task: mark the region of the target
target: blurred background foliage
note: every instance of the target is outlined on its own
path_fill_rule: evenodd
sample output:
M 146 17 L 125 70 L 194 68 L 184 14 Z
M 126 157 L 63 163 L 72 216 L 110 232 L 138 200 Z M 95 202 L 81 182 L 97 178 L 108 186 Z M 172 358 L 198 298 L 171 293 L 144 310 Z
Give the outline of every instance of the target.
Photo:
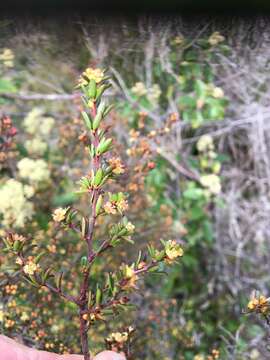
M 242 313 L 251 291 L 255 288 L 267 293 L 269 289 L 269 199 L 270 172 L 268 110 L 269 45 L 270 35 L 267 23 L 261 18 L 250 26 L 245 22 L 219 22 L 202 19 L 198 21 L 176 18 L 165 20 L 144 17 L 134 20 L 73 17 L 67 22 L 60 18 L 56 20 L 26 19 L 1 19 L 0 88 L 1 116 L 8 115 L 17 131 L 6 148 L 8 138 L 2 117 L 0 165 L 1 173 L 0 190 L 1 236 L 8 229 L 15 230 L 51 253 L 56 271 L 64 271 L 64 285 L 71 293 L 77 289 L 76 278 L 79 265 L 79 253 L 84 247 L 73 233 L 68 237 L 50 221 L 54 207 L 74 204 L 84 209 L 88 204 L 74 195 L 76 183 L 89 167 L 83 144 L 82 124 L 80 117 L 81 104 L 75 86 L 79 75 L 87 66 L 108 68 L 113 77 L 111 90 L 108 95 L 116 105 L 109 120 L 114 130 L 117 148 L 128 169 L 127 175 L 114 188 L 131 193 L 129 217 L 136 226 L 135 244 L 138 250 L 143 248 L 146 240 L 154 243 L 161 239 L 177 238 L 185 247 L 185 254 L 180 264 L 170 269 L 166 277 L 145 278 L 140 294 L 135 297 L 136 311 L 92 328 L 91 337 L 94 352 L 102 349 L 108 333 L 132 324 L 136 329 L 133 350 L 135 359 L 185 359 L 189 360 L 236 359 L 268 359 L 267 340 L 268 334 L 261 324 L 247 319 Z M 55 305 L 56 298 L 42 289 L 36 292 L 20 280 L 18 274 L 12 275 L 12 258 L 0 252 L 0 327 L 2 332 L 37 348 L 60 352 L 76 352 L 80 350 L 75 310 L 65 303 Z M 126 245 L 107 259 L 96 264 L 93 288 L 105 269 L 117 268 L 124 259 L 134 259 Z M 100 223 L 98 237 L 102 237 L 108 224 Z

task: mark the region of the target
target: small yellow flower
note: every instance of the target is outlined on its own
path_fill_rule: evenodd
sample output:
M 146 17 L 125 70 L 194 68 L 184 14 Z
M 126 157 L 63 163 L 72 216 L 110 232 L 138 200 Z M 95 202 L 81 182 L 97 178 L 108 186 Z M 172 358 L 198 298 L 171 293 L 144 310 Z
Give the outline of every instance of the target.
M 193 360 L 205 360 L 205 359 L 204 355 L 199 354 L 195 355 L 195 356 Z
M 104 206 L 104 211 L 108 214 L 115 214 L 117 213 L 116 206 L 111 202 L 109 201 L 105 203 Z
M 201 136 L 196 145 L 197 148 L 199 152 L 202 152 L 208 150 L 213 150 L 214 148 L 213 138 L 210 135 L 206 134 Z
M 255 299 L 251 299 L 248 303 L 247 307 L 249 310 L 253 310 L 257 307 L 259 302 L 258 303 L 258 299 L 254 298 Z
M 119 332 L 114 332 L 116 333 L 112 333 L 106 340 L 109 342 L 114 342 L 123 343 L 127 341 L 128 339 L 128 333 L 126 332 L 121 333 Z
M 216 86 L 213 90 L 212 95 L 214 98 L 222 98 L 224 97 L 224 93 L 222 89 L 223 88 L 217 87 Z
M 124 211 L 128 209 L 128 204 L 127 200 L 123 199 L 122 199 L 118 202 L 117 203 L 117 208 L 120 212 Z
M 219 194 L 221 191 L 221 185 L 220 178 L 215 174 L 209 174 L 201 176 L 200 181 L 203 186 L 207 188 L 210 192 L 211 193 L 215 195 Z
M 13 67 L 14 63 L 13 64 L 14 56 L 14 55 L 11 49 L 6 48 L 6 50 L 5 48 L 2 54 L 0 54 L 0 61 L 4 61 L 3 62 L 6 67 Z
M 223 36 L 218 32 L 214 32 L 209 38 L 208 41 L 210 44 L 210 45 L 214 46 L 225 40 L 225 37 Z
M 11 49 L 6 48 L 4 49 L 2 54 L 0 54 L 0 60 L 6 61 L 7 60 L 12 60 L 14 59 L 14 55 Z
M 4 311 L 2 310 L 0 310 L 0 322 L 4 322 Z
M 121 343 L 127 341 L 128 337 L 128 334 L 126 333 L 120 333 L 118 332 L 114 334 L 114 337 L 115 341 Z
M 136 283 L 138 279 L 138 277 L 135 272 L 133 267 L 127 265 L 123 265 L 122 268 L 123 274 L 125 278 L 124 285 L 123 283 L 122 287 L 124 290 L 128 290 L 132 289 L 136 287 Z
M 56 209 L 55 209 L 53 214 L 52 215 L 54 221 L 57 222 L 61 222 L 65 220 L 67 210 L 69 209 L 67 208 L 58 208 Z
M 172 262 L 179 257 L 182 257 L 184 252 L 183 251 L 182 247 L 174 240 L 168 240 L 165 247 L 165 252 L 167 259 L 167 260 L 170 264 Z
M 217 349 L 213 349 L 211 354 L 213 358 L 214 359 L 218 359 L 220 355 L 220 351 Z
M 96 69 L 91 68 L 87 68 L 83 74 L 81 75 L 83 75 L 79 80 L 79 84 L 82 85 L 87 85 L 88 81 L 93 80 L 98 84 L 99 83 L 104 79 L 104 71 L 98 68 Z
M 25 312 L 23 312 L 20 318 L 23 322 L 24 322 L 30 319 L 29 315 Z
M 255 296 L 248 302 L 247 307 L 250 311 L 254 311 L 256 310 L 260 312 L 261 313 L 266 313 L 269 309 L 269 299 L 264 296 L 265 295 L 260 295 L 259 297 L 255 297 Z
M 131 92 L 137 96 L 139 97 L 143 96 L 147 94 L 147 90 L 144 84 L 145 83 L 139 82 L 138 82 L 131 88 Z
M 124 169 L 124 165 L 122 163 L 120 158 L 112 158 L 108 161 L 109 163 L 112 168 L 112 172 L 118 175 L 123 174 L 125 170 Z
M 130 277 L 134 276 L 134 269 L 131 267 L 127 265 L 125 265 L 124 270 L 125 276 L 128 278 L 132 278 Z
M 133 233 L 135 229 L 135 226 L 130 222 L 129 221 L 127 225 L 126 226 L 126 230 L 127 228 L 128 232 Z
M 23 267 L 24 273 L 30 275 L 34 275 L 35 272 L 38 271 L 39 267 L 39 265 L 31 261 L 29 262 Z

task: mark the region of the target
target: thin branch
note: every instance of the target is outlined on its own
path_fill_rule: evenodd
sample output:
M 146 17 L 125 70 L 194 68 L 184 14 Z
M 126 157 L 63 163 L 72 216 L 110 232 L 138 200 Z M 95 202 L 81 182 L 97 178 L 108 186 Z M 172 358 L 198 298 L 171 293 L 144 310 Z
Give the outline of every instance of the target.
M 10 93 L 2 93 L 0 94 L 0 98 L 20 100 L 30 101 L 33 100 L 38 100 L 59 101 L 65 101 L 78 98 L 82 95 L 78 92 L 71 94 L 44 94 L 36 93 L 32 94 L 26 93 L 16 93 L 18 94 Z

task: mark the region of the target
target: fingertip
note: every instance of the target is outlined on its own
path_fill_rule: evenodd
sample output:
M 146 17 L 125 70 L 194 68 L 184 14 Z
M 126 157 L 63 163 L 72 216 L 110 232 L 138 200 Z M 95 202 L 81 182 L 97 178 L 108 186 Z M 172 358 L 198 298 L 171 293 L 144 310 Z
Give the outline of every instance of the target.
M 113 351 L 104 351 L 95 356 L 93 360 L 126 360 L 126 357 L 124 355 L 117 353 Z

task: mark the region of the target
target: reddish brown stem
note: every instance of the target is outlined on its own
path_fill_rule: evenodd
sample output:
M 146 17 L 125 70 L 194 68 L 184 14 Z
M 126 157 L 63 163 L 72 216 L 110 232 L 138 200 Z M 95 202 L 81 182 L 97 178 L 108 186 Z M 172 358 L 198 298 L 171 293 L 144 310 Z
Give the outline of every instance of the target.
M 88 309 L 88 301 L 90 269 L 90 266 L 89 266 L 83 277 L 83 281 L 81 285 L 79 302 L 80 302 L 79 309 L 80 307 L 80 335 L 81 339 L 82 351 L 84 356 L 84 360 L 90 360 L 90 356 L 88 338 L 88 332 L 89 328 L 87 325 L 87 320 L 83 319 L 83 314 L 87 313 Z M 91 265 L 94 252 L 93 251 L 93 239 L 94 229 L 96 221 L 96 205 L 99 194 L 99 189 L 95 188 L 92 193 L 91 214 L 89 218 L 89 226 L 87 234 L 85 238 L 87 245 L 87 256 L 89 264 Z M 100 166 L 100 157 L 96 154 L 93 159 L 93 168 L 95 173 Z M 93 136 L 92 141 L 96 149 L 99 143 L 99 138 L 97 133 L 93 131 L 92 136 Z M 93 119 L 96 115 L 97 110 L 96 105 L 94 102 L 92 113 Z

